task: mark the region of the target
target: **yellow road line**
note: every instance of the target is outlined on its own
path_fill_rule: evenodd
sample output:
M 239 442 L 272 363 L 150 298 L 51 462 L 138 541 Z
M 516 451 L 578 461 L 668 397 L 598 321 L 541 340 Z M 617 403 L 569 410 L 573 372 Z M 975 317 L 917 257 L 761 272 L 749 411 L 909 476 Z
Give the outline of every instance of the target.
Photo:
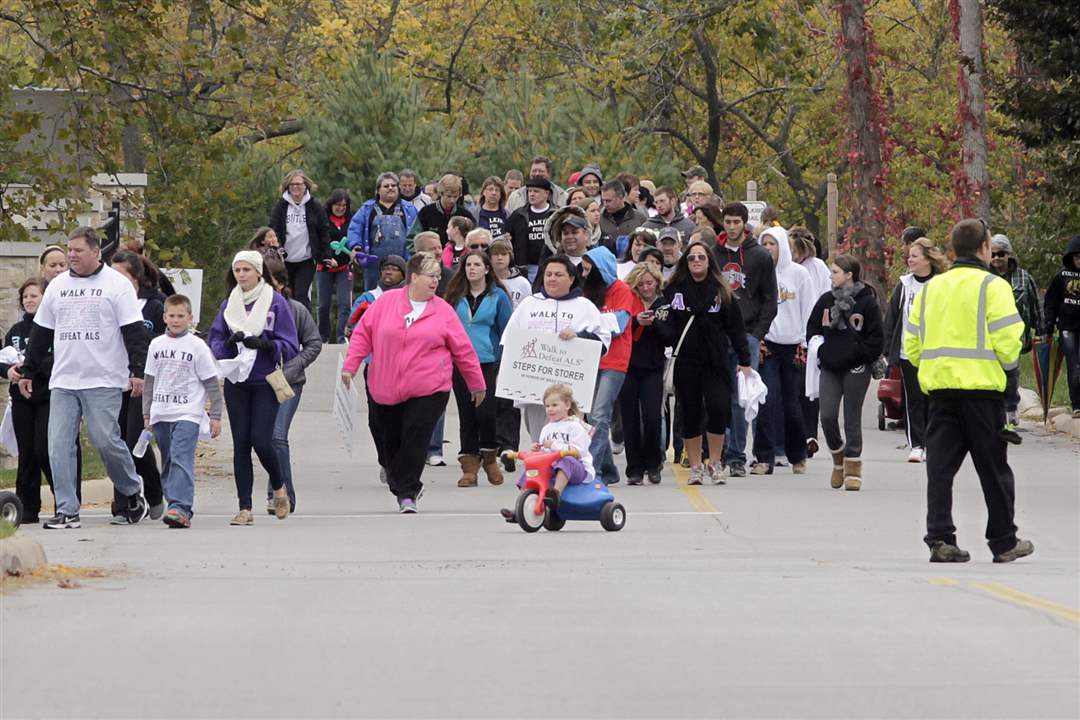
M 1004 601 L 1050 614 L 1076 624 L 1080 624 L 1080 610 L 1034 596 L 1011 587 L 998 583 L 972 583 L 971 586 Z
M 960 582 L 952 578 L 944 577 L 933 577 L 929 579 L 929 583 L 934 585 L 945 586 L 951 586 L 958 585 Z
M 688 470 L 684 468 L 677 462 L 673 462 L 671 465 L 679 490 L 687 497 L 692 507 L 699 512 L 713 513 L 720 512 L 701 491 L 699 487 L 688 485 L 687 481 L 689 476 Z

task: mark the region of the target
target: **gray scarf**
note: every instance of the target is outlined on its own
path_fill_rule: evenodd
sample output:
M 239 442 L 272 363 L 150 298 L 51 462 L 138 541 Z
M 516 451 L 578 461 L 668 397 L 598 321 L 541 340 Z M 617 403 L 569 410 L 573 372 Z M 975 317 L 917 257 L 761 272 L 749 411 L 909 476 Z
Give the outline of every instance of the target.
M 840 330 L 848 329 L 847 320 L 855 306 L 855 297 L 864 289 L 864 283 L 857 282 L 849 287 L 832 288 L 832 293 L 835 299 L 834 310 L 830 314 L 830 327 Z

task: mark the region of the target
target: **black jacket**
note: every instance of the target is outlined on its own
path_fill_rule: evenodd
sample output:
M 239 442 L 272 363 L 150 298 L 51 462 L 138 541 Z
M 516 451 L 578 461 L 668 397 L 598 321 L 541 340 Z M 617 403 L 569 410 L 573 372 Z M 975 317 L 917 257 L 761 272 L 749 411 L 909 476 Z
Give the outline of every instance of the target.
M 328 243 L 338 242 L 347 238 L 347 233 L 351 214 L 347 213 L 344 222 L 340 228 L 328 219 Z M 352 258 L 351 253 L 347 251 L 342 253 L 334 253 L 331 248 L 328 255 L 337 261 L 339 267 L 347 267 Z
M 720 304 L 714 303 L 707 310 L 695 312 L 685 298 L 693 293 L 689 283 L 696 283 L 691 278 L 677 285 L 670 285 L 663 290 L 664 306 L 658 313 L 659 322 L 654 324 L 665 345 L 675 348 L 687 322 L 694 316 L 694 321 L 687 333 L 676 362 L 680 365 L 691 364 L 697 367 L 720 373 L 725 382 L 730 383 L 729 348 L 734 348 L 739 364 L 745 366 L 750 364 L 749 349 L 741 314 L 733 303 Z
M 900 358 L 900 349 L 903 343 L 904 327 L 903 309 L 902 305 L 904 292 L 904 280 L 900 281 L 894 289 L 888 305 L 884 323 L 884 337 L 888 340 L 885 350 L 889 366 L 898 365 Z M 923 280 L 912 274 L 912 278 L 920 287 L 933 277 L 932 273 Z
M 420 209 L 417 219 L 423 231 L 433 231 L 439 234 L 441 242 L 444 246 L 448 242 L 447 229 L 450 217 L 458 216 L 467 218 L 475 224 L 476 219 L 459 201 L 449 215 L 444 212 L 439 201 L 438 200 Z
M 32 382 L 32 395 L 30 399 L 25 398 L 19 390 L 17 383 L 10 383 L 10 394 L 13 402 L 31 402 L 36 404 L 49 402 L 49 379 L 51 374 L 53 358 L 51 346 L 39 367 L 39 372 L 34 375 Z M 4 347 L 11 346 L 20 352 L 26 354 L 33 327 L 33 316 L 24 313 L 24 317 L 12 326 L 4 338 Z M 0 364 L 0 377 L 6 378 L 11 365 Z
M 812 310 L 807 326 L 806 338 L 811 338 L 815 335 L 823 335 L 824 341 L 818 352 L 818 358 L 822 368 L 835 372 L 845 372 L 861 365 L 867 365 L 875 361 L 882 353 L 884 338 L 882 318 L 875 295 L 869 286 L 865 286 L 854 298 L 855 302 L 851 314 L 845 320 L 846 328 L 840 329 L 830 326 L 836 298 L 832 292 L 824 293 Z
M 548 210 L 542 213 L 532 213 L 538 225 L 530 229 L 530 206 L 527 204 L 512 213 L 507 221 L 507 231 L 511 236 L 515 265 L 523 272 L 528 265 L 538 265 L 543 259 L 545 246 L 544 222 L 556 212 L 554 206 L 549 205 Z
M 628 330 L 632 333 L 632 346 L 629 364 L 630 369 L 644 371 L 663 369 L 666 360 L 664 339 L 656 321 L 651 325 L 647 326 L 639 325 L 635 315 Z M 659 296 L 644 309 L 657 310 L 665 303 L 663 296 Z
M 1080 255 L 1080 234 L 1072 238 L 1062 256 L 1062 267 L 1051 281 L 1045 294 L 1044 305 L 1044 326 L 1042 335 L 1051 335 L 1055 329 L 1075 332 L 1080 331 L 1080 270 L 1074 265 L 1073 258 Z
M 312 259 L 317 262 L 322 262 L 330 257 L 329 236 L 329 222 L 324 208 L 312 197 L 305 205 L 306 222 L 309 234 L 309 241 Z M 272 210 L 269 222 L 269 226 L 274 230 L 283 248 L 286 243 L 286 223 L 288 202 L 284 198 L 280 198 Z
M 728 281 L 740 308 L 747 333 L 760 340 L 765 337 L 777 312 L 778 295 L 774 265 L 771 255 L 748 232 L 739 250 L 729 250 L 725 245 L 727 235 L 721 234 L 713 251 L 721 272 Z

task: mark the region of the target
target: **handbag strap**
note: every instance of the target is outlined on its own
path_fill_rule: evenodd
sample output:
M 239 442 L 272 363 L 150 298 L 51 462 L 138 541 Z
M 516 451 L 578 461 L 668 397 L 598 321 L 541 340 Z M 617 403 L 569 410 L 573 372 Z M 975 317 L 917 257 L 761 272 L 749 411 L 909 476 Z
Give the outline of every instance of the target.
M 677 358 L 688 331 L 694 320 L 693 314 L 687 322 L 673 351 L 672 359 Z

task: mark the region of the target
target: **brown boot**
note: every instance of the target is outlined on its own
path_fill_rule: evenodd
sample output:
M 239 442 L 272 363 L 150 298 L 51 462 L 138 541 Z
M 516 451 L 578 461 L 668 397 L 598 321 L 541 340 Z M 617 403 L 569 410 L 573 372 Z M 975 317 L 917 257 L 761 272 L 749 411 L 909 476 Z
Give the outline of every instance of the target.
M 857 491 L 861 489 L 862 461 L 860 458 L 845 458 L 843 470 L 844 474 L 844 489 L 850 491 Z
M 831 451 L 833 466 L 830 483 L 831 487 L 835 489 L 841 488 L 844 484 L 844 448 L 840 448 L 839 450 Z
M 501 485 L 504 479 L 498 458 L 495 450 L 482 450 L 481 455 L 483 468 L 488 480 L 491 485 Z
M 478 476 L 480 465 L 480 458 L 475 455 L 459 455 L 458 459 L 462 470 L 462 476 L 457 483 L 458 487 L 473 487 L 477 486 Z

